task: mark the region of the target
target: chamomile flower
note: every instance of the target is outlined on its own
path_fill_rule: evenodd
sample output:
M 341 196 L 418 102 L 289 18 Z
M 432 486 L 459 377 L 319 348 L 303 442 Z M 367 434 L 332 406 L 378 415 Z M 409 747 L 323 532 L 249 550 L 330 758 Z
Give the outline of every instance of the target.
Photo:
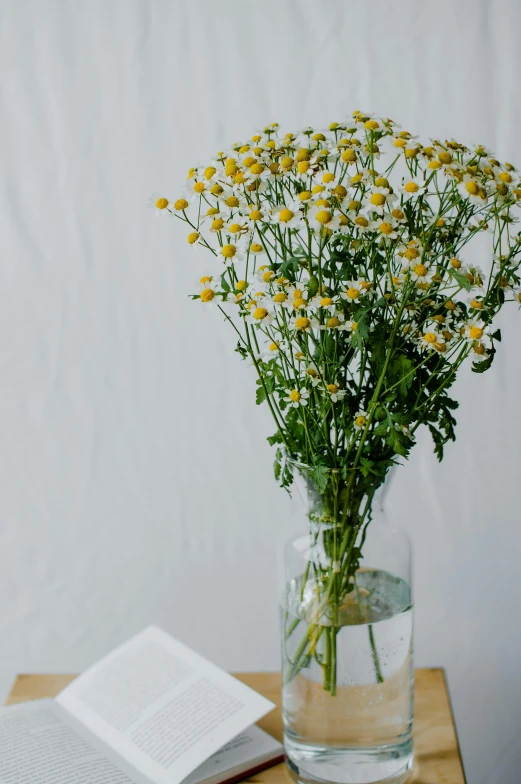
M 345 320 L 345 316 L 340 312 L 336 312 L 334 315 L 330 316 L 325 320 L 323 324 L 320 324 L 320 329 L 329 331 L 341 329 Z
M 324 228 L 332 231 L 337 229 L 340 224 L 339 217 L 334 215 L 333 211 L 324 206 L 320 205 L 311 207 L 306 216 L 307 221 L 311 229 L 316 232 L 321 232 Z
M 398 238 L 398 235 L 396 231 L 396 222 L 390 214 L 385 215 L 379 220 L 372 222 L 372 228 L 387 242 L 392 241 Z
M 475 296 L 471 296 L 466 298 L 466 302 L 469 309 L 476 311 L 483 311 L 485 308 L 485 306 L 482 299 L 481 300 L 479 293 Z
M 422 260 L 414 260 L 409 263 L 409 274 L 412 280 L 416 282 L 416 284 L 427 284 L 431 282 L 436 271 L 431 269 L 430 262 L 425 258 Z
M 314 387 L 318 386 L 321 382 L 321 378 L 319 373 L 315 365 L 310 365 L 305 369 L 304 373 L 306 377 L 311 383 Z
M 158 216 L 172 216 L 172 204 L 166 197 L 161 194 L 157 193 L 153 193 L 148 200 L 147 204 L 148 208 L 154 209 L 155 215 Z
M 365 215 L 360 213 L 353 218 L 352 221 L 355 228 L 359 233 L 364 234 L 364 233 L 374 231 L 374 225 L 372 221 Z
M 307 406 L 308 402 L 309 394 L 308 390 L 304 387 L 298 389 L 295 388 L 290 391 L 286 398 L 290 406 L 297 408 L 300 406 Z
M 362 296 L 366 293 L 367 289 L 364 285 L 365 281 L 357 280 L 351 280 L 346 282 L 344 290 L 339 294 L 343 299 L 350 303 L 355 303 L 359 302 Z
M 418 341 L 420 348 L 424 350 L 440 350 L 445 344 L 445 340 L 438 330 L 438 326 L 435 322 L 433 323 L 424 325 L 422 329 L 422 333 Z
M 255 305 L 250 308 L 249 314 L 246 319 L 249 324 L 266 327 L 271 324 L 273 320 L 273 317 L 268 310 L 262 303 L 256 302 Z
M 229 243 L 222 246 L 219 250 L 219 255 L 225 263 L 235 263 L 242 260 L 243 256 L 238 250 L 237 245 Z
M 490 353 L 487 349 L 488 347 L 481 341 L 477 341 L 472 344 L 471 349 L 470 356 L 473 362 L 482 362 L 486 360 L 490 357 Z
M 518 303 L 520 308 L 521 306 L 521 287 L 516 287 L 517 288 L 514 288 L 512 294 L 513 292 L 514 301 Z
M 302 223 L 302 215 L 300 211 L 293 203 L 290 208 L 284 205 L 278 206 L 271 211 L 271 218 L 273 222 L 279 224 L 282 229 L 298 229 Z
M 470 341 L 480 341 L 482 342 L 487 339 L 488 328 L 484 321 L 471 318 L 465 322 L 463 333 L 465 338 Z
M 418 197 L 424 194 L 427 189 L 423 180 L 416 178 L 406 178 L 400 190 L 403 201 L 406 202 L 412 198 Z
M 291 328 L 300 333 L 305 332 L 310 332 L 312 328 L 312 324 L 311 319 L 304 315 L 297 315 L 290 320 Z
M 364 429 L 367 423 L 368 414 L 365 410 L 360 410 L 356 412 L 354 419 L 354 426 L 356 430 L 360 431 Z
M 461 182 L 458 184 L 457 189 L 461 196 L 469 200 L 470 203 L 481 206 L 485 205 L 487 198 L 487 192 L 481 183 L 475 178 L 469 174 L 464 174 Z
M 366 194 L 363 203 L 366 209 L 379 214 L 382 215 L 391 207 L 393 202 L 397 199 L 396 195 L 391 193 L 388 187 L 384 187 L 372 186 Z
M 345 396 L 347 394 L 345 390 L 341 389 L 337 384 L 331 383 L 332 384 L 327 384 L 326 389 L 332 402 L 338 402 L 342 400 Z

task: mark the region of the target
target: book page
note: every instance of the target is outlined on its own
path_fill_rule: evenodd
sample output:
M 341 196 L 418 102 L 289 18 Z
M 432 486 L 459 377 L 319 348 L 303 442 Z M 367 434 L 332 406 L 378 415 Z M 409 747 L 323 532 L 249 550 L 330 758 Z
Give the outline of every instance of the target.
M 90 738 L 86 731 L 79 732 L 69 724 L 66 713 L 50 699 L 0 709 L 0 784 L 143 784 L 146 780 L 140 775 L 135 776 L 119 764 L 114 752 L 103 750 L 95 737 Z
M 225 776 L 226 772 L 241 765 L 245 768 L 253 767 L 255 760 L 264 759 L 270 757 L 274 758 L 283 754 L 283 747 L 270 735 L 254 725 L 238 735 L 213 755 L 184 780 L 183 784 L 195 784 L 215 776 Z
M 146 776 L 159 784 L 178 784 L 222 746 L 273 708 L 273 704 L 159 629 L 151 627 L 117 649 L 75 681 L 60 694 L 56 701 Z

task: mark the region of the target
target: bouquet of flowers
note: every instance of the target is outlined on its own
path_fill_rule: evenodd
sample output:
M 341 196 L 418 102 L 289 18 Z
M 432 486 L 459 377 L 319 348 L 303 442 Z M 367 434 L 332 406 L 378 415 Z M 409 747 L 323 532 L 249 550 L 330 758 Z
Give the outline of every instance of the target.
M 390 120 L 356 111 L 348 122 L 331 124 L 327 130 L 306 129 L 281 135 L 276 123 L 189 171 L 185 195 L 173 202 L 156 194 L 150 202 L 160 215 L 173 215 L 189 225 L 188 244 L 208 250 L 215 258 L 193 297 L 201 307 L 217 306 L 233 331 L 239 356 L 252 362 L 257 374 L 257 404 L 267 402 L 277 429 L 268 441 L 276 446 L 275 473 L 283 486 L 290 487 L 295 469 L 307 472 L 320 498 L 313 521 L 331 523 L 326 560 L 321 562 L 317 606 L 331 612 L 334 645 L 335 612 L 354 585 L 374 493 L 395 461 L 408 456 L 420 424 L 429 427 L 439 460 L 448 441 L 454 439 L 456 401 L 448 395 L 458 369 L 466 359 L 477 374 L 490 368 L 501 336 L 492 322 L 505 301 L 521 302 L 519 270 L 521 243 L 516 214 L 521 202 L 521 182 L 512 164 L 497 161 L 485 147 L 435 140 L 426 145 Z M 485 272 L 475 264 L 467 246 L 478 234 L 488 237 L 491 262 Z M 315 649 L 313 631 L 303 636 L 302 661 Z M 334 693 L 336 676 L 330 668 L 327 687 Z

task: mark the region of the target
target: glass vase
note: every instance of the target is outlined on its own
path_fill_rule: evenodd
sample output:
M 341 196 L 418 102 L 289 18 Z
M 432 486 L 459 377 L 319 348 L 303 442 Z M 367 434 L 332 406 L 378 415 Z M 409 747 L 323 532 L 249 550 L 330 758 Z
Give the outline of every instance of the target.
M 411 548 L 406 534 L 390 526 L 381 508 L 386 485 L 367 493 L 357 495 L 356 486 L 332 470 L 319 476 L 306 466 L 294 465 L 296 491 L 291 492 L 300 511 L 293 518 L 292 532 L 285 542 L 280 567 L 284 743 L 288 767 L 294 779 L 307 784 L 374 784 L 378 782 L 398 784 L 407 780 L 413 765 L 413 609 L 411 585 Z

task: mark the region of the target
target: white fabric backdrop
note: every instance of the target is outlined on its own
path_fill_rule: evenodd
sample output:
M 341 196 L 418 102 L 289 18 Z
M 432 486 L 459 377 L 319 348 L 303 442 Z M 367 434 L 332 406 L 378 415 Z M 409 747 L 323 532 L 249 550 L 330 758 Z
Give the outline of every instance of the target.
M 145 624 L 155 621 L 228 669 L 278 668 L 274 543 L 290 505 L 271 477 L 272 452 L 264 439 L 272 430 L 268 412 L 253 405 L 254 380 L 232 351 L 232 339 L 215 311 L 204 314 L 187 298 L 198 264 L 176 223 L 154 219 L 145 207 L 148 194 L 159 189 L 174 197 L 189 166 L 274 119 L 289 129 L 341 119 L 355 108 L 385 114 L 422 135 L 486 143 L 502 158 L 520 162 L 521 5 L 515 0 L 403 1 L 189 0 L 170 2 L 159 0 L 0 0 L 0 231 L 2 274 L 0 289 L 0 671 L 4 688 L 15 671 L 76 671 Z M 442 465 L 436 464 L 428 437 L 422 439 L 390 491 L 389 514 L 412 534 L 416 552 L 417 664 L 446 665 L 469 779 L 472 784 L 516 784 L 521 763 L 521 674 L 519 485 L 521 416 L 519 411 L 521 314 L 512 308 L 503 318 L 504 343 L 492 370 L 482 377 L 464 373 L 456 388 L 462 403 L 457 440 Z

